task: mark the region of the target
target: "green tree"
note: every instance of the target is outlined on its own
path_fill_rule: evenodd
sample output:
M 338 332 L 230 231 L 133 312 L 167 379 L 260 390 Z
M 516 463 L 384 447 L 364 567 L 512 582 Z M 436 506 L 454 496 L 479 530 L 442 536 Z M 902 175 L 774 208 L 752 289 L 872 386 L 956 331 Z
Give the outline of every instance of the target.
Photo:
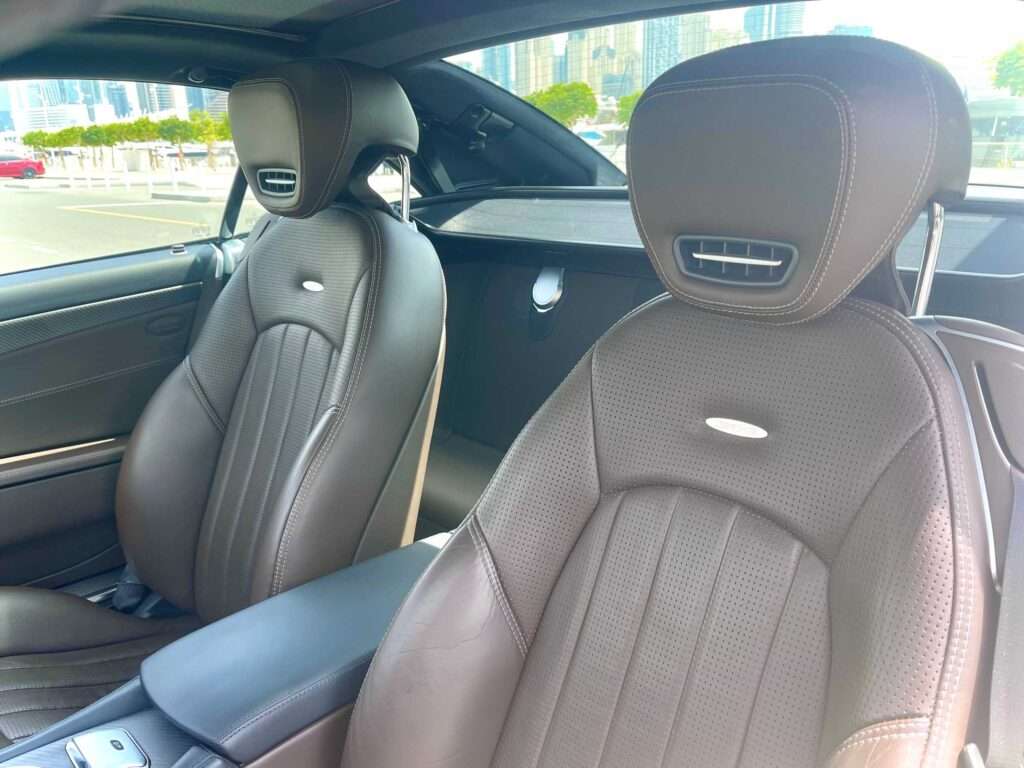
M 84 146 L 89 147 L 91 151 L 92 161 L 94 168 L 97 164 L 97 154 L 101 149 L 105 142 L 104 128 L 100 125 L 91 125 L 82 129 L 80 143 Z
M 224 141 L 228 141 L 232 140 L 232 134 L 229 113 L 224 112 L 218 120 L 217 122 L 218 140 Z
M 996 62 L 994 84 L 998 87 L 1007 88 L 1013 96 L 1024 96 L 1024 41 L 1000 55 Z
M 126 123 L 125 134 L 125 139 L 128 141 L 144 143 L 145 142 L 154 142 L 160 139 L 160 135 L 158 129 L 157 124 L 148 117 L 140 117 L 130 123 Z M 154 149 L 151 145 L 147 150 L 150 169 L 155 169 L 157 165 Z
M 66 167 L 66 150 L 71 147 L 78 147 L 83 146 L 83 135 L 84 129 L 79 126 L 74 126 L 62 129 L 50 135 L 51 148 L 59 150 L 61 159 L 62 166 Z
M 617 117 L 620 123 L 624 125 L 628 125 L 637 104 L 642 94 L 642 91 L 638 91 L 624 96 L 618 100 L 617 111 Z
M 160 121 L 157 126 L 159 138 L 172 144 L 177 148 L 179 160 L 183 167 L 184 161 L 184 154 L 183 145 L 196 139 L 193 125 L 188 121 L 175 117 L 171 117 Z
M 597 115 L 597 102 L 595 94 L 588 84 L 582 82 L 558 83 L 527 96 L 525 100 L 570 129 L 580 118 L 591 117 Z
M 192 127 L 194 137 L 206 146 L 207 159 L 208 165 L 211 169 L 216 168 L 215 143 L 221 139 L 223 132 L 220 122 L 205 111 L 195 110 L 190 113 L 190 123 Z
M 22 137 L 22 143 L 31 149 L 36 152 L 43 151 L 50 147 L 50 133 L 40 130 L 26 132 Z

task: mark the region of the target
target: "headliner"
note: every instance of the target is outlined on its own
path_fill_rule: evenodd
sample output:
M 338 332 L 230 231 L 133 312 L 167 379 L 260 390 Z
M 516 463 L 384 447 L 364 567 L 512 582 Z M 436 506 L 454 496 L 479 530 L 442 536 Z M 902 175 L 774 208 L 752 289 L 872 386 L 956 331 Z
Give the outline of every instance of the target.
M 36 76 L 119 77 L 132 70 L 137 78 L 180 80 L 188 67 L 205 66 L 215 74 L 209 85 L 227 85 L 235 78 L 279 60 L 311 55 L 343 58 L 379 67 L 403 66 L 504 41 L 624 19 L 758 2 L 691 0 L 243 0 L 92 0 L 91 18 L 67 12 L 69 5 L 59 0 L 14 1 L 5 11 L 9 22 L 0 42 L 3 77 Z M 18 26 L 19 16 L 30 33 L 11 34 Z

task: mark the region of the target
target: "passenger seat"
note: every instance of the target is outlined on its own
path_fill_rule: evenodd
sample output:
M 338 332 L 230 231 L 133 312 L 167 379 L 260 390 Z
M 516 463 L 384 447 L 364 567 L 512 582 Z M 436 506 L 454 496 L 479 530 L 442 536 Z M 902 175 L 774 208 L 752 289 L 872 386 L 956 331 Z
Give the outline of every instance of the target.
M 179 618 L 146 619 L 109 610 L 67 594 L 27 588 L 0 588 L 0 748 L 30 735 L 94 701 L 137 673 L 141 659 L 181 634 L 299 584 L 410 541 L 441 374 L 445 297 L 443 277 L 433 246 L 368 190 L 365 177 L 386 155 L 416 152 L 419 125 L 404 92 L 388 74 L 324 59 L 294 62 L 236 84 L 228 100 L 238 155 L 251 190 L 270 213 L 251 233 L 243 262 L 216 303 L 191 353 L 157 390 L 134 431 L 119 477 L 117 512 L 122 544 L 141 581 L 185 614 Z

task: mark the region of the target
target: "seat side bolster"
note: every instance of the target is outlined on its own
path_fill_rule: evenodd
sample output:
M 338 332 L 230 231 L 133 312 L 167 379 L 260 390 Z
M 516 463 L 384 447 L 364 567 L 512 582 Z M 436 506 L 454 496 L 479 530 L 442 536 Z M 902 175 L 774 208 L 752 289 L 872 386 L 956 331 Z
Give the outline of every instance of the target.
M 919 765 L 922 761 L 929 728 L 929 718 L 919 717 L 881 722 L 858 730 L 841 743 L 833 752 L 827 762 L 828 768 L 899 768 Z
M 523 653 L 512 633 L 487 566 L 467 523 L 459 529 L 407 598 L 374 659 L 357 701 L 342 762 L 343 768 L 367 768 L 374 766 L 419 765 L 444 759 L 445 768 L 466 768 L 490 764 L 524 663 Z

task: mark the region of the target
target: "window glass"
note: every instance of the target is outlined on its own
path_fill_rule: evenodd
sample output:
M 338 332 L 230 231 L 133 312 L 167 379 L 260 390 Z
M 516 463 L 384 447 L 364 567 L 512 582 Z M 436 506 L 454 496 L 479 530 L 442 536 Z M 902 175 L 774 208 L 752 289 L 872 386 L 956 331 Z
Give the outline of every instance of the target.
M 974 138 L 972 183 L 1024 187 L 1024 3 L 1019 0 L 984 0 L 938 3 L 931 0 L 819 0 L 726 9 L 603 26 L 510 43 L 451 57 L 449 61 L 470 70 L 533 103 L 625 170 L 625 138 L 629 118 L 641 91 L 668 68 L 686 59 L 735 44 L 793 36 L 827 34 L 874 36 L 903 44 L 942 62 L 956 78 L 968 101 Z
M 0 81 L 0 274 L 208 238 L 218 234 L 227 195 L 237 167 L 226 106 L 227 92 L 166 84 L 85 80 Z
M 401 178 L 399 173 L 389 165 L 382 163 L 369 177 L 369 186 L 388 203 L 399 203 L 401 196 Z M 235 227 L 235 234 L 244 235 L 251 231 L 256 222 L 266 211 L 256 199 L 251 190 L 247 188 Z M 416 198 L 421 196 L 413 185 L 410 190 L 410 198 Z

